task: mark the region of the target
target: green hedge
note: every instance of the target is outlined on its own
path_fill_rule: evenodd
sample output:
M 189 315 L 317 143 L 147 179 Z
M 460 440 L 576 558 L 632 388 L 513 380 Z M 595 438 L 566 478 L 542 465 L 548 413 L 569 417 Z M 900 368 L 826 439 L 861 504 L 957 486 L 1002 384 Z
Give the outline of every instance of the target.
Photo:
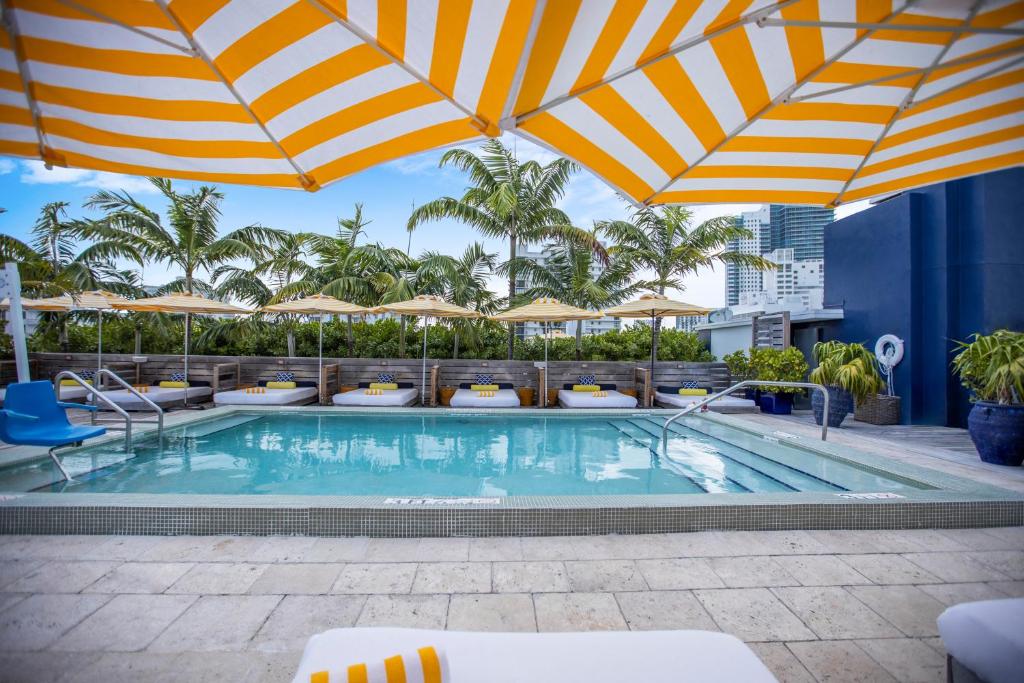
M 285 324 L 240 325 L 214 341 L 200 342 L 204 327 L 215 323 L 208 319 L 198 318 L 194 321 L 193 352 L 197 354 L 256 356 L 285 356 L 287 352 Z M 640 361 L 650 358 L 651 335 L 649 326 L 640 326 L 582 338 L 583 360 Z M 399 324 L 396 320 L 384 319 L 372 323 L 354 322 L 354 356 L 369 358 L 396 358 L 399 350 Z M 709 362 L 715 359 L 695 334 L 671 329 L 662 329 L 658 355 L 660 360 Z M 496 323 L 485 323 L 481 329 L 477 346 L 470 346 L 461 337 L 459 358 L 500 360 L 506 358 L 507 328 Z M 177 320 L 169 329 L 143 323 L 142 351 L 149 354 L 176 354 L 183 350 L 183 325 Z M 135 323 L 129 319 L 109 316 L 104 321 L 104 351 L 108 353 L 134 353 Z M 324 355 L 330 357 L 347 357 L 346 326 L 341 320 L 324 324 Z M 68 327 L 70 352 L 88 353 L 96 351 L 96 325 L 72 323 Z M 428 353 L 431 358 L 452 358 L 453 331 L 441 325 L 431 325 L 428 338 Z M 294 326 L 297 356 L 310 357 L 317 356 L 317 322 L 295 322 Z M 544 356 L 543 338 L 535 337 L 525 340 L 516 340 L 515 355 L 516 360 L 542 360 Z M 56 331 L 49 329 L 35 333 L 28 342 L 31 351 L 60 352 Z M 575 356 L 575 339 L 571 337 L 551 340 L 548 357 L 552 360 L 573 360 Z M 410 328 L 407 333 L 406 357 L 419 358 L 422 341 L 421 330 Z

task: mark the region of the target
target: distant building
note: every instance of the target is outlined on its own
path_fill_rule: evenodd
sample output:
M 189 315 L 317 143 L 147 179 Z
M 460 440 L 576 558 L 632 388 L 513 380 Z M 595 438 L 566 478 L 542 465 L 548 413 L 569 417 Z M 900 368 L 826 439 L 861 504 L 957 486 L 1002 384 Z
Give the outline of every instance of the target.
M 771 303 L 792 300 L 791 297 L 798 297 L 804 308 L 821 308 L 824 289 L 824 276 L 823 259 L 796 259 L 794 248 L 780 248 L 769 253 L 764 256 L 778 265 L 777 269 L 763 272 L 763 289 Z
M 708 322 L 708 315 L 691 315 L 689 316 L 677 316 L 675 326 L 677 330 L 689 332 L 694 332 L 698 326 Z
M 824 259 L 824 227 L 834 221 L 834 210 L 816 207 L 772 204 L 770 208 L 770 246 L 761 253 L 778 249 L 792 249 L 796 260 L 816 259 Z
M 734 219 L 737 226 L 745 228 L 752 233 L 751 237 L 731 241 L 726 247 L 726 251 L 755 255 L 760 255 L 770 250 L 771 236 L 770 211 L 767 205 L 756 211 L 742 213 Z M 726 305 L 735 305 L 739 303 L 741 294 L 748 292 L 759 292 L 762 288 L 762 272 L 754 268 L 726 263 Z
M 601 334 L 609 331 L 621 329 L 621 319 L 612 317 L 603 317 L 596 320 L 579 321 L 583 324 L 582 334 Z M 527 246 L 517 245 L 516 253 L 518 257 L 527 258 L 542 266 L 552 257 L 556 247 L 552 244 L 541 245 L 540 250 L 530 250 Z M 525 338 L 542 335 L 544 331 L 544 325 L 540 323 L 529 322 L 516 324 L 516 335 L 520 338 Z M 557 323 L 549 325 L 550 330 L 559 330 L 570 336 L 575 336 L 578 322 L 572 321 L 563 323 Z M 525 278 L 519 278 L 516 282 L 516 294 L 523 294 L 531 288 L 532 284 Z M 596 261 L 591 264 L 591 274 L 595 277 L 599 276 L 602 271 L 602 266 Z

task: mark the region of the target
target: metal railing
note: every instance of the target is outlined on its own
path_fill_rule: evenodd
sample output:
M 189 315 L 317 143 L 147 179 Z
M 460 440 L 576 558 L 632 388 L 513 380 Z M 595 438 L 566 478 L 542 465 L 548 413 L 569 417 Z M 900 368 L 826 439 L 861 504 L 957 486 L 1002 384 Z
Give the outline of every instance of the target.
M 71 379 L 84 388 L 93 398 L 101 401 L 113 410 L 122 416 L 125 421 L 125 450 L 130 453 L 132 449 L 132 419 L 130 414 L 104 395 L 102 392 L 73 372 L 65 370 L 58 373 L 53 380 L 54 388 L 59 401 L 60 382 L 64 379 Z
M 727 395 L 739 389 L 752 386 L 777 386 L 793 388 L 806 388 L 820 391 L 824 397 L 821 440 L 827 440 L 829 404 L 830 400 L 828 392 L 823 385 L 805 382 L 795 382 L 744 380 L 722 391 L 707 397 L 689 406 L 666 420 L 662 432 L 662 441 L 663 451 L 667 452 L 669 425 L 676 420 L 705 406 L 717 399 Z
M 103 377 L 111 379 L 115 383 L 123 388 L 136 398 L 148 405 L 157 417 L 158 432 L 157 437 L 162 444 L 162 436 L 164 428 L 164 410 L 156 403 L 139 391 L 133 386 L 111 370 L 105 368 L 97 371 L 97 377 Z

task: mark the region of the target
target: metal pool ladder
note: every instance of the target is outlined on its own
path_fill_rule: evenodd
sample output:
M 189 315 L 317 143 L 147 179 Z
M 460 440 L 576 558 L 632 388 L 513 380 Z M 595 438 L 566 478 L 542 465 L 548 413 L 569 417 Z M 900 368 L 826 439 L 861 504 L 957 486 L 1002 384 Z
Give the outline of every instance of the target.
M 87 382 L 81 377 L 73 372 L 65 370 L 58 373 L 53 380 L 54 388 L 58 396 L 60 384 L 63 379 L 69 379 L 85 389 L 92 399 L 101 402 L 124 419 L 125 443 L 125 450 L 130 453 L 133 445 L 133 421 L 131 415 L 124 409 L 105 395 L 95 386 Z M 101 378 L 109 378 L 146 404 L 157 414 L 158 439 L 162 439 L 164 412 L 158 405 L 111 371 L 105 368 L 97 371 L 95 375 L 95 383 L 99 384 Z M 91 413 L 91 423 L 96 424 L 95 413 Z
M 751 386 L 778 386 L 794 388 L 806 388 L 820 391 L 824 398 L 821 440 L 827 441 L 829 404 L 830 400 L 828 392 L 824 386 L 817 383 L 772 381 L 744 380 L 720 392 L 716 393 L 688 406 L 678 413 L 667 419 L 662 430 L 662 450 L 667 453 L 669 425 L 676 420 L 701 408 L 714 401 L 739 389 Z

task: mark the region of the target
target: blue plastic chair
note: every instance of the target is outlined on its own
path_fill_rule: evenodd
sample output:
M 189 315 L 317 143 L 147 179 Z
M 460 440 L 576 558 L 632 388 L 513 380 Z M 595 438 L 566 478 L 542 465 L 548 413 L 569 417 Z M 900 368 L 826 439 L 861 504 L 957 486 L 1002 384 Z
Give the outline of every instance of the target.
M 0 409 L 0 441 L 15 445 L 49 446 L 51 456 L 66 478 L 70 478 L 53 452 L 55 448 L 78 443 L 86 439 L 104 435 L 107 429 L 100 426 L 72 425 L 66 415 L 66 409 L 98 410 L 97 406 L 58 401 L 52 384 L 47 381 L 33 381 L 8 385 L 4 401 L 4 408 Z

